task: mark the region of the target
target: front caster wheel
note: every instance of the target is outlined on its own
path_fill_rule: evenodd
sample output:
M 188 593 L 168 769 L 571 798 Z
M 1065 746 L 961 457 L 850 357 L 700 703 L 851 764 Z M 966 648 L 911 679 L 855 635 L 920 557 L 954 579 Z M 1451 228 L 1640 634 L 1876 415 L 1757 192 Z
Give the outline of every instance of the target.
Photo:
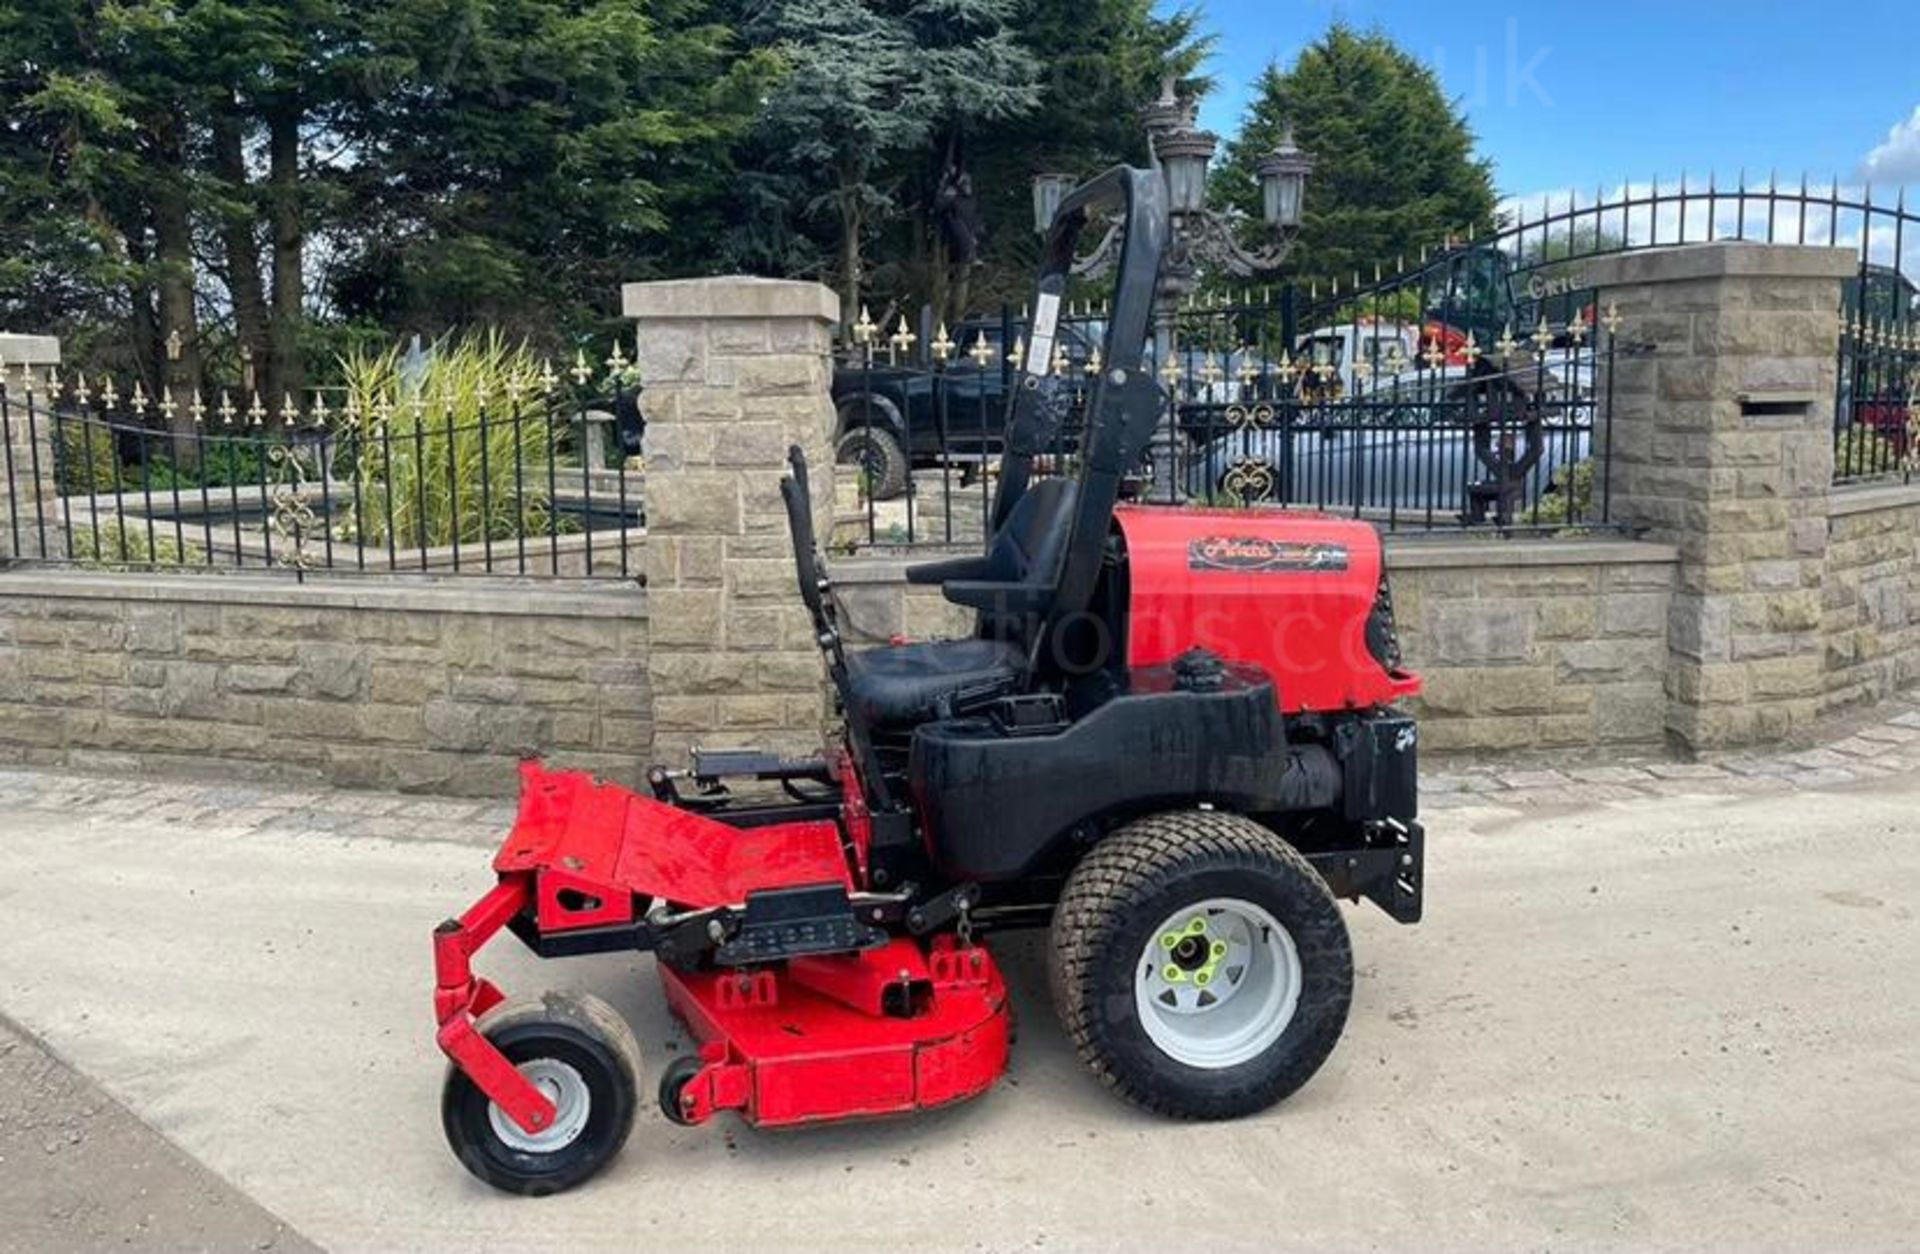
M 662 1073 L 658 1088 L 658 1096 L 662 1111 L 671 1122 L 683 1126 L 693 1126 L 694 1121 L 687 1116 L 682 1099 L 686 1085 L 702 1070 L 704 1064 L 698 1056 L 683 1055 L 674 1059 Z
M 1353 976 L 1350 943 L 1337 905 L 1318 873 L 1280 836 L 1247 818 L 1214 810 L 1156 814 L 1130 824 L 1100 842 L 1072 872 L 1056 910 L 1049 967 L 1056 1006 L 1082 1060 L 1108 1085 L 1142 1107 L 1180 1118 L 1228 1119 L 1265 1109 L 1301 1087 L 1327 1059 L 1342 1032 L 1351 998 Z
M 607 1003 L 591 996 L 549 993 L 539 1001 L 508 1002 L 485 1015 L 476 1026 L 557 1108 L 552 1126 L 529 1134 L 493 1103 L 458 1067 L 450 1067 L 442 1099 L 443 1127 L 454 1153 L 475 1176 L 503 1191 L 539 1196 L 563 1191 L 591 1177 L 621 1149 L 633 1123 L 639 1076 L 639 1050 L 629 1027 Z

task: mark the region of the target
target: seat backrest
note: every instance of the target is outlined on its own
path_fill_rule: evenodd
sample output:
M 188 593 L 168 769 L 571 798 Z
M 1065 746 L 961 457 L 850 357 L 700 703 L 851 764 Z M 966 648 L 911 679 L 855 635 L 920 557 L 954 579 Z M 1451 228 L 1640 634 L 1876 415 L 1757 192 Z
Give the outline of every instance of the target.
M 1057 580 L 1071 530 L 1074 504 L 1078 494 L 1078 482 L 1070 479 L 1053 478 L 1036 481 L 1014 505 L 1007 520 L 993 536 L 987 560 L 996 577 L 1022 583 L 1051 583 Z M 981 611 L 979 635 L 989 638 L 1007 640 L 1029 647 L 1040 622 L 1034 615 Z

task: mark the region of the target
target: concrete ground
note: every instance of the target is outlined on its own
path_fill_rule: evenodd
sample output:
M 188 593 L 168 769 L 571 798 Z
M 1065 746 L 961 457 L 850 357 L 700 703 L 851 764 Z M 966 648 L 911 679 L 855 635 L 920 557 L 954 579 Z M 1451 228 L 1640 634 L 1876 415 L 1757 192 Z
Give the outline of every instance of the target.
M 241 1246 L 271 1237 L 272 1216 L 329 1249 L 651 1247 L 682 1249 L 1352 1248 L 1911 1248 L 1920 1243 L 1920 921 L 1920 727 L 1892 722 L 1839 756 L 1869 765 L 1592 781 L 1567 773 L 1471 785 L 1435 779 L 1427 922 L 1403 929 L 1370 908 L 1349 911 L 1361 971 L 1347 1036 L 1321 1075 L 1282 1108 L 1230 1125 L 1182 1125 L 1139 1115 L 1105 1094 L 1071 1056 L 1047 1009 L 1039 936 L 998 942 L 1023 1019 L 1010 1077 L 981 1101 L 920 1119 L 772 1136 L 731 1122 L 681 1130 L 647 1105 L 621 1158 L 581 1191 L 538 1202 L 495 1195 L 467 1176 L 442 1144 L 429 991 L 429 929 L 482 892 L 502 813 L 475 804 L 0 773 L 0 1008 L 149 1126 L 260 1207 L 245 1224 L 174 1236 L 46 1214 L 24 1239 L 34 1249 L 133 1244 Z M 606 957 L 540 964 L 503 938 L 483 964 L 512 992 L 571 985 L 604 995 L 634 1022 L 651 1073 L 685 1042 L 661 1009 L 646 959 Z M 30 1146 L 0 1161 L 0 1225 L 46 1167 Z M 95 1191 L 124 1191 L 124 1172 L 106 1158 Z
M 125 1246 L 179 1250 L 271 1250 L 289 1254 L 315 1248 L 230 1185 L 164 1139 L 125 1108 L 52 1056 L 42 1045 L 0 1016 L 0 1181 L 0 1253 Z

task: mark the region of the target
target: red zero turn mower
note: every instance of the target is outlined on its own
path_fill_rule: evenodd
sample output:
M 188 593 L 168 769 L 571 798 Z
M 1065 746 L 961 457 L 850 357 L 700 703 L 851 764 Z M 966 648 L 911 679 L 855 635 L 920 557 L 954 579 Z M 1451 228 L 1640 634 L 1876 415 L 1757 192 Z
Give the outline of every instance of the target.
M 1368 898 L 1405 923 L 1421 914 L 1422 831 L 1416 818 L 1415 725 L 1390 706 L 1420 686 L 1399 664 L 1380 541 L 1370 525 L 1308 514 L 1123 506 L 1119 496 L 1165 406 L 1143 354 L 1168 217 L 1158 175 L 1118 168 L 1067 196 L 1050 233 L 984 555 L 915 567 L 908 576 L 979 614 L 973 638 L 845 652 L 814 535 L 805 463 L 796 448 L 785 493 L 801 587 L 845 715 L 845 741 L 820 761 L 696 749 L 689 771 L 652 770 L 650 797 L 528 762 L 517 822 L 494 863 L 498 885 L 435 935 L 437 1040 L 452 1062 L 443 1097 L 444 1130 L 461 1162 L 490 1185 L 536 1195 L 579 1184 L 618 1152 L 633 1120 L 642 1067 L 630 1028 L 598 999 L 560 994 L 511 1003 L 470 962 L 503 926 L 542 957 L 651 950 L 669 1003 L 700 1044 L 657 1079 L 665 1115 L 687 1125 L 733 1110 L 753 1126 L 784 1126 L 922 1110 L 983 1093 L 1006 1068 L 1009 995 L 983 936 L 1002 928 L 1050 925 L 1052 994 L 1067 1034 L 1092 1072 L 1126 1099 L 1174 1117 L 1220 1119 L 1263 1110 L 1307 1082 L 1335 1046 L 1348 1012 L 1354 970 L 1337 898 Z M 1122 215 L 1121 275 L 1074 478 L 1033 478 L 1062 404 L 1047 365 L 1076 241 L 1095 210 Z M 725 780 L 776 782 L 792 802 L 745 804 Z

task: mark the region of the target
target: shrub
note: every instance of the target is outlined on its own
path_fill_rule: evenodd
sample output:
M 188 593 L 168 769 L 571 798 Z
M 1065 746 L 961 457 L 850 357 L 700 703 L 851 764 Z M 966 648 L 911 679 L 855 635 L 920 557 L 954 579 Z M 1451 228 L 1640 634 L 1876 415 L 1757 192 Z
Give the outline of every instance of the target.
M 354 353 L 341 361 L 352 418 L 341 428 L 336 466 L 351 477 L 358 499 L 355 507 L 337 510 L 336 536 L 347 541 L 431 546 L 546 533 L 553 526 L 547 478 L 549 460 L 566 429 L 553 424 L 537 381 L 541 365 L 524 343 L 509 345 L 497 331 L 436 342 L 417 377 L 407 377 L 398 347 L 377 355 Z M 562 519 L 561 531 L 576 530 L 571 519 Z
M 149 566 L 195 566 L 206 562 L 206 550 L 192 544 L 183 544 L 172 534 L 172 525 L 155 523 L 150 531 L 147 522 L 110 517 L 90 526 L 74 526 L 70 540 L 70 552 L 77 566 L 98 568 L 130 565 Z
M 58 487 L 62 495 L 113 493 L 121 487 L 120 467 L 114 430 L 93 420 L 68 417 L 51 417 L 56 426 L 53 443 Z
M 198 463 L 176 463 L 169 454 L 155 453 L 148 458 L 145 483 L 155 492 L 219 487 L 257 485 L 262 482 L 261 440 L 234 437 L 211 439 L 202 444 Z
M 1537 509 L 1526 509 L 1516 520 L 1530 524 L 1582 524 L 1596 521 L 1595 501 L 1596 463 L 1591 459 L 1584 460 L 1556 469 L 1551 480 L 1552 490 L 1543 494 L 1537 503 Z
M 1880 474 L 1901 469 L 1902 461 L 1893 442 L 1876 430 L 1861 426 L 1848 426 L 1841 431 L 1835 445 L 1835 474 L 1844 477 L 1856 477 Z

